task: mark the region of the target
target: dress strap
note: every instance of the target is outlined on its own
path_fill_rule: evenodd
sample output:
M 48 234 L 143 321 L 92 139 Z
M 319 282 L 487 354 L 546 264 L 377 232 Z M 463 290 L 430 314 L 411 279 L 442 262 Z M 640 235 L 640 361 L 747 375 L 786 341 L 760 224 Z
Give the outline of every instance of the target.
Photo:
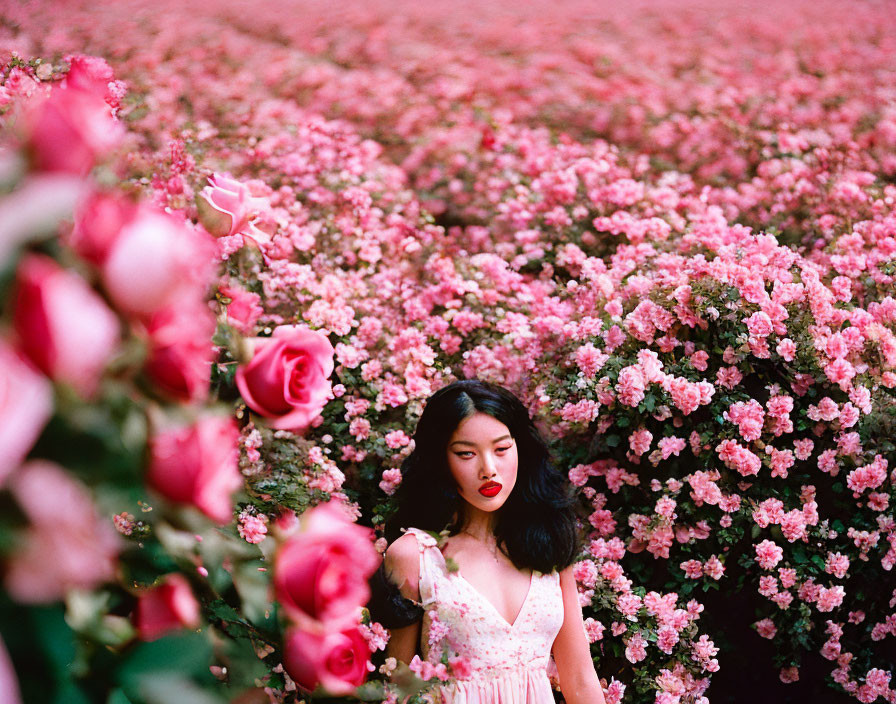
M 419 589 L 422 605 L 426 606 L 436 600 L 436 584 L 440 571 L 440 561 L 445 561 L 438 547 L 438 543 L 433 536 L 426 532 L 415 528 L 409 528 L 405 532 L 414 535 L 420 552 L 419 571 Z

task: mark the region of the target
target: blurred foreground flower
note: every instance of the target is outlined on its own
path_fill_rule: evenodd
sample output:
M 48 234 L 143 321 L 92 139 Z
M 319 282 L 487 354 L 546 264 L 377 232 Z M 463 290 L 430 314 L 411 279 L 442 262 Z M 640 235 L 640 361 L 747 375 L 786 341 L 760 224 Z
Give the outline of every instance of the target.
M 21 537 L 19 548 L 9 559 L 5 580 L 5 588 L 15 600 L 25 603 L 43 603 L 61 599 L 69 588 L 90 589 L 113 578 L 120 542 L 109 521 L 98 516 L 86 488 L 61 467 L 46 461 L 35 460 L 24 465 L 9 480 L 10 489 L 29 521 L 29 526 Z
M 367 580 L 379 564 L 379 556 L 373 545 L 373 531 L 348 521 L 343 512 L 331 504 L 324 504 L 302 514 L 300 529 L 290 535 L 280 547 L 276 557 L 274 575 L 276 598 L 290 618 L 307 627 L 313 622 L 323 623 L 327 631 L 358 618 L 358 609 L 370 598 Z
M 63 83 L 52 87 L 48 95 L 35 96 L 27 107 L 26 132 L 27 146 L 35 168 L 41 171 L 63 172 L 81 175 L 90 170 L 96 161 L 117 146 L 125 132 L 114 116 L 104 97 L 105 85 L 94 75 L 89 75 L 83 64 L 73 64 L 68 77 Z
M 48 381 L 40 374 L 7 343 L 0 338 L 0 486 L 2 486 L 8 474 L 16 468 L 31 448 L 52 413 L 53 401 L 52 388 Z
M 51 259 L 40 255 L 29 255 L 19 265 L 13 312 L 15 327 L 22 348 L 34 364 L 55 381 L 69 384 L 84 396 L 91 396 L 95 391 L 105 366 L 115 352 L 119 342 L 119 319 L 78 274 L 62 268 Z
M 231 494 L 242 486 L 242 478 L 239 472 L 237 448 L 238 431 L 233 420 L 227 417 L 207 416 L 190 425 L 161 430 L 155 434 L 150 443 L 150 461 L 147 476 L 148 485 L 173 502 L 193 505 L 217 523 L 226 523 L 232 519 L 233 505 Z
M 139 597 L 134 619 L 139 637 L 146 641 L 156 640 L 170 631 L 181 628 L 196 628 L 200 622 L 200 607 L 185 577 L 177 572 L 164 576 L 160 583 L 142 593 Z
M 357 628 L 349 628 L 339 632 L 314 633 L 295 626 L 287 631 L 284 638 L 284 669 L 304 689 L 311 691 L 320 686 L 332 695 L 347 695 L 364 682 L 368 669 L 370 650 L 366 641 Z

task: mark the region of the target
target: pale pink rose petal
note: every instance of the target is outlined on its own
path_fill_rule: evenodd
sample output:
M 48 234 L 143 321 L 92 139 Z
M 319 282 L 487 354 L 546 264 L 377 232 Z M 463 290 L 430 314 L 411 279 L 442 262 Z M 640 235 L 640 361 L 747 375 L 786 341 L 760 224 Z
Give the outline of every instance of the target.
M 53 411 L 53 394 L 51 384 L 26 361 L 4 340 L 0 339 L 0 487 L 4 484 L 8 475 L 17 468 L 36 440 Z
M 4 702 L 4 704 L 22 704 L 21 696 L 15 671 L 8 653 L 1 637 L 0 640 L 0 702 Z
M 31 524 L 21 539 L 21 547 L 9 561 L 4 586 L 15 600 L 27 603 L 41 603 L 59 600 L 70 588 L 91 589 L 113 578 L 120 542 L 111 522 L 98 516 L 86 487 L 77 482 L 61 467 L 46 461 L 31 461 L 11 477 L 9 484 L 13 494 Z

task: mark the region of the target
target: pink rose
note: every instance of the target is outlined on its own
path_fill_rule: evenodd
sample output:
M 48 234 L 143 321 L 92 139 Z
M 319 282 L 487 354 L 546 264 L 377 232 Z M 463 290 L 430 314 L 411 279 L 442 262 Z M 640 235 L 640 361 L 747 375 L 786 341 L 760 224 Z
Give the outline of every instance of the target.
M 131 314 L 148 315 L 168 307 L 181 304 L 185 298 L 192 299 L 211 282 L 213 245 L 208 235 L 165 213 L 144 206 L 139 208 L 133 218 L 124 225 L 111 246 L 102 266 L 103 282 L 113 302 L 123 310 Z
M 102 94 L 87 82 L 72 81 L 62 85 L 55 85 L 47 97 L 43 95 L 31 101 L 26 114 L 26 132 L 28 147 L 34 166 L 37 170 L 83 174 L 90 170 L 98 159 L 116 147 L 124 133 L 122 126 L 114 117 Z
M 154 435 L 150 443 L 150 459 L 147 477 L 148 484 L 171 501 L 193 505 L 219 524 L 231 521 L 233 509 L 232 493 L 243 485 L 238 466 L 237 444 L 239 433 L 234 421 L 230 418 L 206 416 L 192 425 L 163 430 Z
M 177 572 L 164 576 L 160 583 L 140 594 L 134 616 L 134 622 L 140 639 L 147 641 L 154 641 L 170 631 L 182 628 L 196 628 L 200 621 L 199 605 L 185 577 Z
M 184 402 L 203 401 L 208 395 L 213 354 L 212 339 L 215 329 L 215 318 L 204 301 L 198 300 L 167 308 L 151 316 L 145 328 L 149 339 L 149 348 L 145 368 L 146 374 L 163 393 L 172 398 Z
M 259 211 L 265 210 L 269 205 L 265 198 L 253 197 L 247 185 L 218 173 L 208 179 L 209 183 L 196 197 L 199 219 L 204 228 L 216 238 L 240 233 L 247 228 L 252 217 Z
M 53 410 L 53 395 L 51 386 L 44 376 L 40 374 L 5 341 L 0 338 L 0 487 L 4 484 L 7 476 L 17 468 L 38 437 Z
M 45 461 L 34 461 L 26 464 L 10 478 L 9 485 L 30 525 L 22 537 L 20 546 L 9 562 L 5 580 L 5 588 L 18 602 L 41 603 L 58 600 L 70 589 L 90 589 L 113 578 L 119 545 L 118 537 L 109 521 L 98 516 L 86 488 L 75 480 L 62 468 Z
M 67 238 L 67 244 L 87 261 L 97 266 L 101 266 L 109 254 L 121 231 L 138 215 L 138 204 L 120 194 L 95 191 L 81 203 L 76 212 L 74 226 Z
M 294 627 L 287 630 L 284 637 L 283 662 L 285 670 L 296 683 L 305 690 L 312 691 L 319 685 L 331 695 L 349 695 L 365 681 L 370 652 L 366 641 L 357 627 L 349 628 L 340 632 L 318 633 L 306 631 L 299 627 Z
M 255 352 L 251 361 L 236 371 L 236 384 L 243 398 L 252 410 L 271 420 L 270 424 L 272 428 L 304 431 L 318 415 L 331 395 L 331 383 L 328 379 L 334 368 L 334 349 L 324 333 L 299 326 L 279 326 L 270 338 L 254 338 Z
M 42 371 L 56 381 L 68 383 L 83 395 L 90 396 L 94 393 L 106 364 L 115 352 L 119 341 L 119 320 L 100 298 L 77 273 L 63 269 L 50 258 L 40 255 L 28 255 L 19 266 L 13 311 L 14 323 L 21 347 L 32 362 Z
M 341 510 L 330 504 L 324 504 L 308 511 L 302 516 L 300 529 L 289 536 L 278 551 L 275 562 L 273 583 L 277 600 L 289 616 L 307 626 L 309 620 L 321 622 L 325 624 L 344 623 L 356 618 L 358 609 L 369 599 L 368 578 L 378 566 L 379 557 L 373 545 L 373 531 L 350 522 Z

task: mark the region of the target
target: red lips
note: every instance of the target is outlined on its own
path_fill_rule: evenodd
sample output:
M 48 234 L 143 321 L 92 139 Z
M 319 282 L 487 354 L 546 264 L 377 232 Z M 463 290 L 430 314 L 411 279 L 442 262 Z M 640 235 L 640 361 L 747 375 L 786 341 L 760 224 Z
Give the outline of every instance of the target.
M 501 490 L 503 486 L 499 483 L 490 481 L 483 484 L 479 489 L 479 493 L 484 496 L 490 498 L 496 496 Z

